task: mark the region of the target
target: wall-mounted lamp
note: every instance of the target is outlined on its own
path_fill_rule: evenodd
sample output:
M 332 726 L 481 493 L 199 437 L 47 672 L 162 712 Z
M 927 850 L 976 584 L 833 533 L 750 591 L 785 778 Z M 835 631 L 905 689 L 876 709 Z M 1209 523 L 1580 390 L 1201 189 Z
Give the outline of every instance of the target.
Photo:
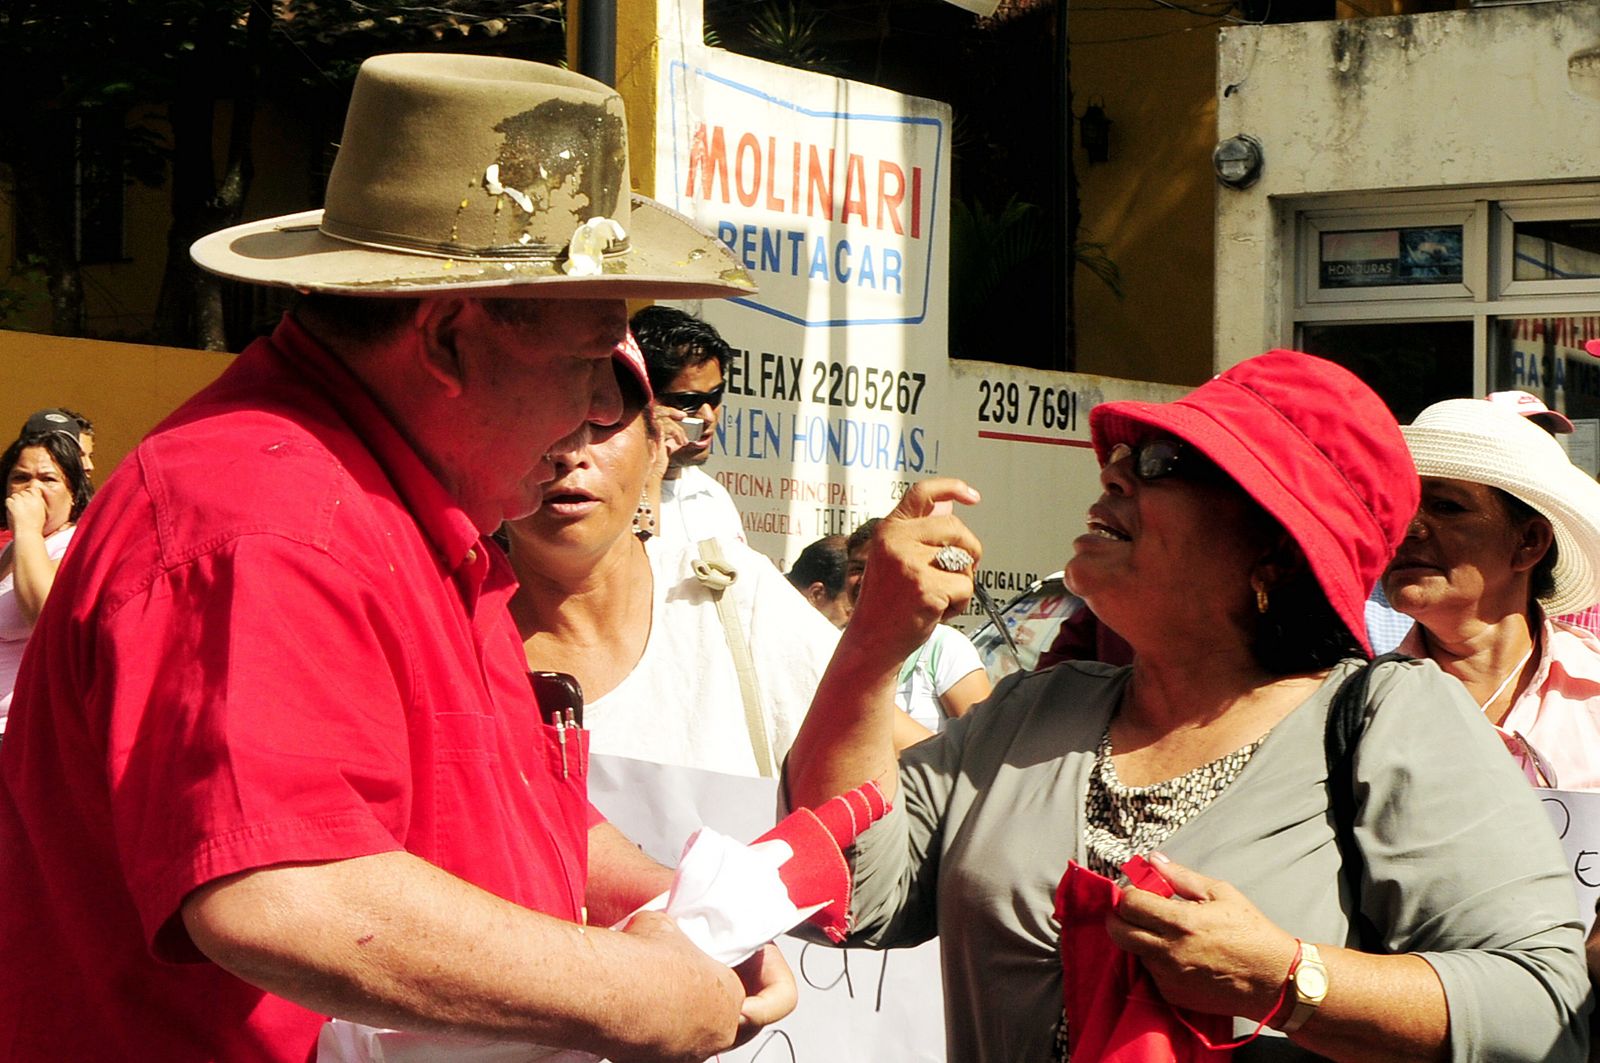
M 1255 183 L 1262 171 L 1264 160 L 1261 143 L 1249 135 L 1240 134 L 1221 141 L 1215 149 L 1212 158 L 1214 170 L 1219 182 L 1228 187 L 1239 189 L 1246 188 Z
M 1079 120 L 1080 142 L 1091 164 L 1106 163 L 1109 158 L 1110 128 L 1113 122 L 1106 116 L 1102 103 L 1090 103 Z

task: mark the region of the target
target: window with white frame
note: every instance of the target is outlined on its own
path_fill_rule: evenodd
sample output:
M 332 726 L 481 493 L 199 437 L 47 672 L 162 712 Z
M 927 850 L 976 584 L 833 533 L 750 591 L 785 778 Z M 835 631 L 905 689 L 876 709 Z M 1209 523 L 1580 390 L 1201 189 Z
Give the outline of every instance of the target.
M 1346 364 L 1374 386 L 1404 422 L 1435 400 L 1513 389 L 1527 390 L 1580 424 L 1580 433 L 1566 441 L 1576 457 L 1600 448 L 1600 360 L 1586 352 L 1585 341 L 1600 338 L 1600 185 L 1560 185 L 1347 196 L 1298 205 L 1292 216 L 1295 245 L 1289 327 L 1299 348 Z

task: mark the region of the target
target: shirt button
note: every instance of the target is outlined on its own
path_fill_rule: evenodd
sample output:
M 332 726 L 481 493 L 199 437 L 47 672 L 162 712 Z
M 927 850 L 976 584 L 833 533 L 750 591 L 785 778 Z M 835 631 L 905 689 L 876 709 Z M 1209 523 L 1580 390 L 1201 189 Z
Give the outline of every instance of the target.
M 468 550 L 465 557 L 466 564 L 474 564 L 478 558 L 478 554 L 475 548 Z

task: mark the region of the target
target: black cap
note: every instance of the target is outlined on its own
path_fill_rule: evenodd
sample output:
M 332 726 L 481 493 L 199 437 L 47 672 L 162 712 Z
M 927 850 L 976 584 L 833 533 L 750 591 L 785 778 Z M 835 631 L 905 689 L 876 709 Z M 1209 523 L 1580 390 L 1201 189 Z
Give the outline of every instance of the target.
M 36 412 L 27 418 L 21 433 L 24 437 L 56 432 L 70 435 L 75 439 L 81 434 L 82 424 L 74 417 L 59 409 L 45 409 Z

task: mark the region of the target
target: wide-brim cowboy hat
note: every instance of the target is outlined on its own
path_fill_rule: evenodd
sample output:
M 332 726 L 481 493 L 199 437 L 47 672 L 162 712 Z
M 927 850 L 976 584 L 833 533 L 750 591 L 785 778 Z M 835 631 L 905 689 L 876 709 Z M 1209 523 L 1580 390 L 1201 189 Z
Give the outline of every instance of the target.
M 1538 601 L 1548 617 L 1571 613 L 1600 601 L 1600 484 L 1572 463 L 1556 438 L 1518 414 L 1480 399 L 1451 399 L 1426 407 L 1412 424 L 1402 429 L 1418 473 L 1423 477 L 1461 480 L 1495 487 L 1523 501 L 1548 519 L 1553 527 L 1557 558 L 1552 572 L 1553 592 Z
M 547 65 L 506 58 L 443 54 L 392 54 L 367 59 L 358 73 L 339 150 L 328 183 L 324 208 L 248 223 L 207 235 L 190 250 L 200 267 L 234 280 L 336 294 L 406 296 L 470 291 L 480 295 L 592 298 L 704 298 L 753 293 L 751 276 L 718 239 L 686 217 L 630 190 L 626 128 L 621 97 L 600 82 Z

